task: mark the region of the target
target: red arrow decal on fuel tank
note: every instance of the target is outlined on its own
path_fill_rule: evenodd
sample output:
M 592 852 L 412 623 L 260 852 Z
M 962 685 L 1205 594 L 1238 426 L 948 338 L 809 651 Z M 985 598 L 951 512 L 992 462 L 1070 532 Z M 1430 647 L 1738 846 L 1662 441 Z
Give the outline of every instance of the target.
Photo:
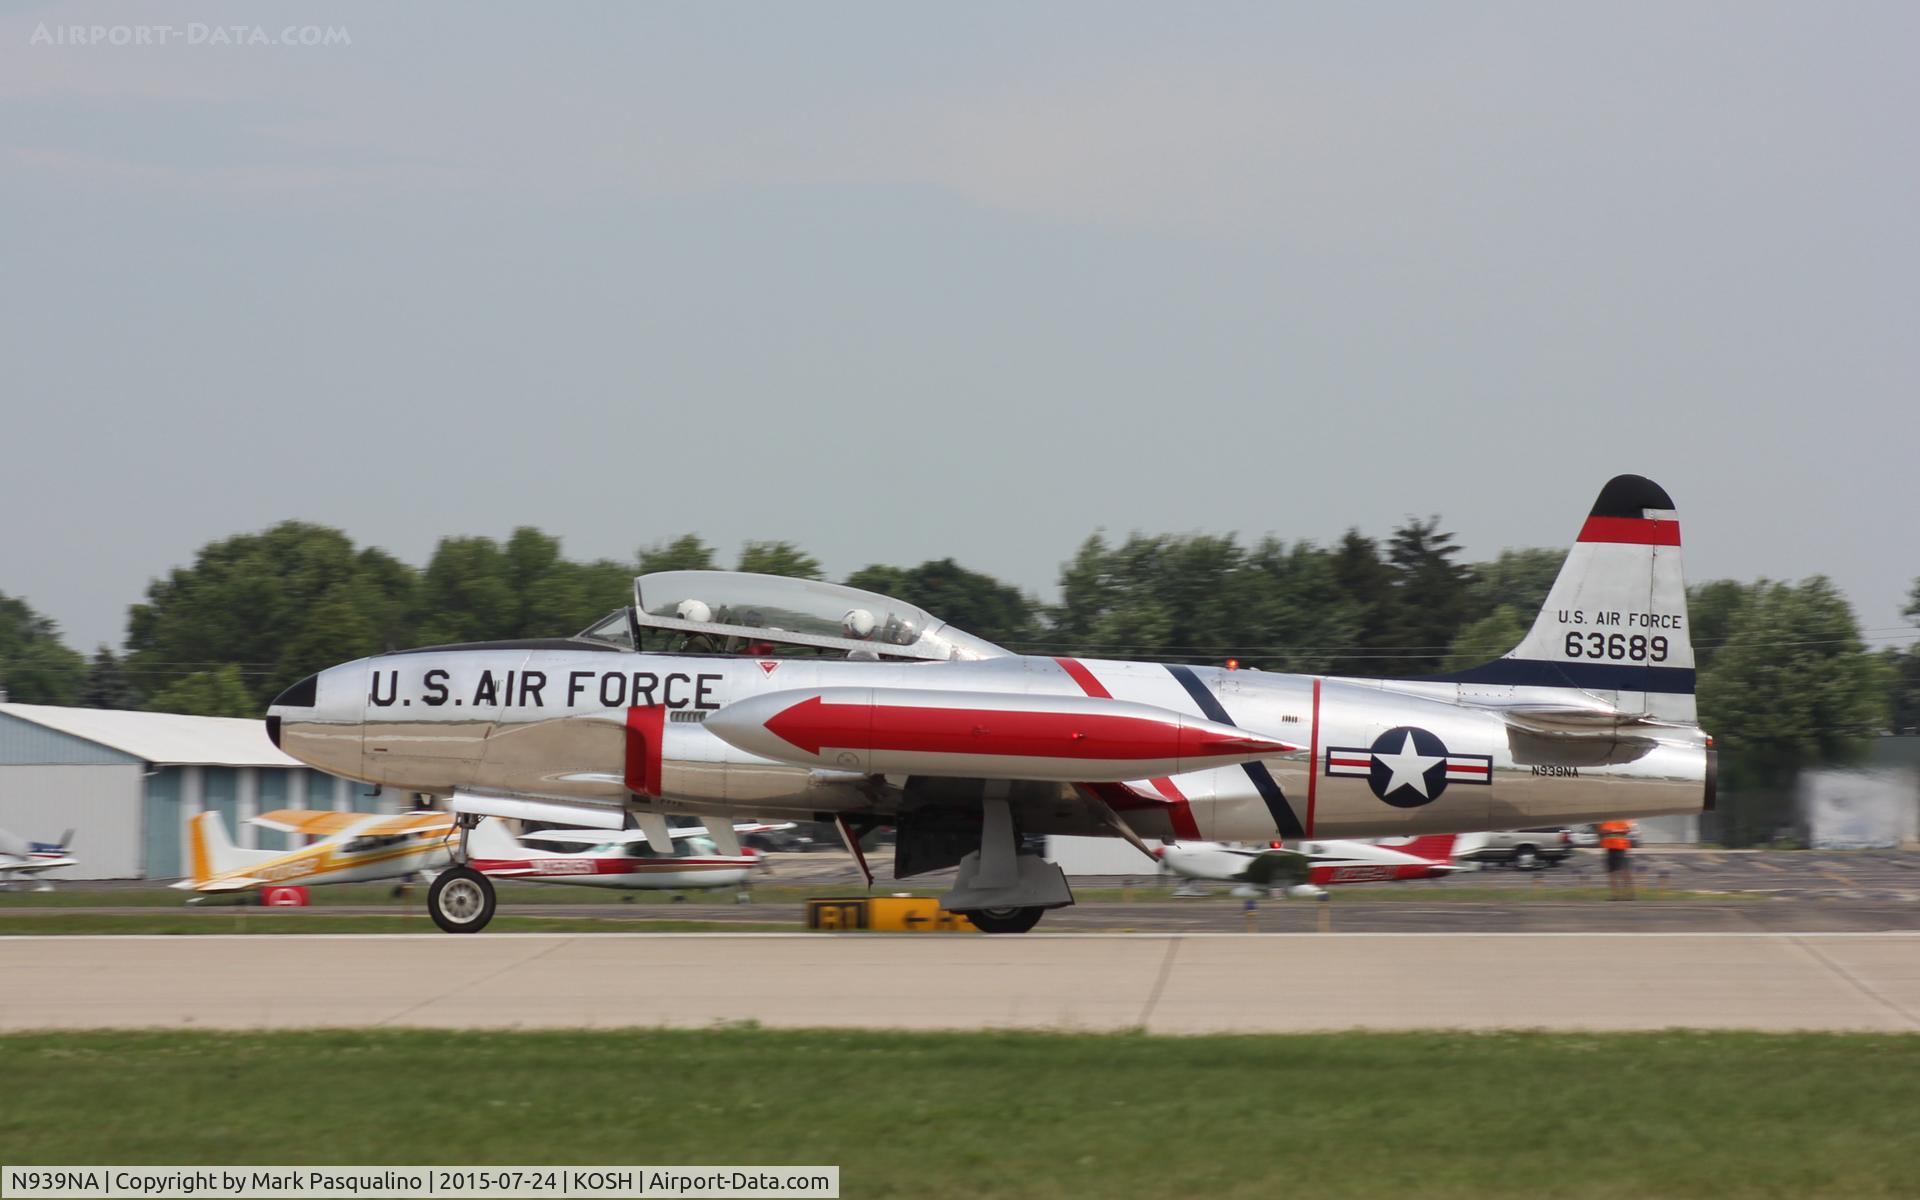
M 791 706 L 765 721 L 765 729 L 809 754 L 819 755 L 823 747 L 951 754 L 1125 761 L 1288 753 L 1296 747 L 1238 733 L 1227 734 L 1134 716 L 992 709 L 956 709 L 910 706 L 831 704 L 816 695 Z

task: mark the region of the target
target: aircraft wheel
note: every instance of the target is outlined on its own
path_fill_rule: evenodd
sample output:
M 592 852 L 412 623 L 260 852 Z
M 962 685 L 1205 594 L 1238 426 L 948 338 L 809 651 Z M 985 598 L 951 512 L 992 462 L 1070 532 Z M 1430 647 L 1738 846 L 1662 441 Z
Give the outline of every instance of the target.
M 490 922 L 496 907 L 496 894 L 489 878 L 469 867 L 456 866 L 442 872 L 435 880 L 428 893 L 427 906 L 434 921 L 443 931 L 451 933 L 472 933 L 480 931 Z
M 1045 912 L 1041 907 L 1015 907 L 969 910 L 961 913 L 972 921 L 975 926 L 984 932 L 992 934 L 1014 934 L 1028 932 L 1036 926 Z

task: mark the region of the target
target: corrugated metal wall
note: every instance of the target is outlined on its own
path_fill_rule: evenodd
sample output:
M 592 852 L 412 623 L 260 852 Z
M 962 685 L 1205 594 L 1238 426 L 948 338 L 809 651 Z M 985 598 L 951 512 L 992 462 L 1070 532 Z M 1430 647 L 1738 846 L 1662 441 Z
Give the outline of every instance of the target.
M 6 714 L 0 714 L 0 765 L 27 764 L 106 765 L 125 765 L 140 761 L 128 754 Z
M 143 769 L 138 765 L 25 765 L 11 765 L 0 771 L 0 827 L 30 840 L 56 841 L 66 829 L 76 830 L 71 850 L 80 865 L 47 876 L 57 885 L 61 880 L 133 878 L 142 873 L 141 798 Z
M 259 812 L 287 808 L 376 812 L 392 810 L 371 788 L 305 768 L 265 768 L 186 765 L 153 768 L 126 753 L 0 713 L 0 827 L 32 840 L 54 840 L 66 829 L 76 829 L 74 852 L 81 866 L 51 875 L 56 885 L 63 879 L 178 878 L 184 870 L 185 822 L 201 811 L 219 811 L 235 844 L 280 849 L 299 845 L 308 839 L 259 829 L 245 822 Z

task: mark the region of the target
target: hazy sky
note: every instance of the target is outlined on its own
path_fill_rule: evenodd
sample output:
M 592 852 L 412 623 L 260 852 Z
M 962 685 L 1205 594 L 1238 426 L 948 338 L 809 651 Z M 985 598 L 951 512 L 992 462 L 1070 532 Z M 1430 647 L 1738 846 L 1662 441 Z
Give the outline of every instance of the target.
M 472 4 L 0 4 L 0 355 L 5 401 L 0 587 L 54 616 L 79 648 L 122 639 L 126 605 L 207 541 L 294 517 L 331 524 L 419 563 L 440 535 L 544 527 L 576 557 L 615 556 L 692 529 L 731 553 L 743 538 L 790 538 L 833 572 L 947 555 L 1050 596 L 1060 564 L 1090 531 L 1226 531 L 1325 540 L 1437 511 L 1473 556 L 1569 541 L 1603 480 L 1633 470 L 1665 483 L 1682 509 L 1691 578 L 1834 576 L 1871 630 L 1889 633 L 1920 562 L 1915 451 L 1920 438 L 1920 6 L 1909 4 L 1116 5 L 701 4 L 491 8 Z M 222 25 L 343 28 L 348 46 L 207 45 Z M 74 44 L 64 26 L 174 26 L 166 45 Z

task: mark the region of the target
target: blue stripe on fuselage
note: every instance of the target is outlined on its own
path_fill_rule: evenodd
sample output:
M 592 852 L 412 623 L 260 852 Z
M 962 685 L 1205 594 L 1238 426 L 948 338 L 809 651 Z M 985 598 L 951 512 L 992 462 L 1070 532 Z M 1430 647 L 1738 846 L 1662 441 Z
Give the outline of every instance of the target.
M 1283 838 L 1300 838 L 1305 836 L 1304 829 L 1291 807 L 1279 785 L 1263 762 L 1247 762 L 1242 767 L 1268 809 L 1277 829 Z M 1169 665 L 1168 669 L 1208 719 L 1217 723 L 1238 728 L 1218 699 L 1199 679 L 1189 666 Z
M 1618 691 L 1692 695 L 1696 689 L 1696 672 L 1689 668 L 1594 662 L 1499 659 L 1460 672 L 1420 677 L 1411 681 L 1570 688 L 1592 691 Z

